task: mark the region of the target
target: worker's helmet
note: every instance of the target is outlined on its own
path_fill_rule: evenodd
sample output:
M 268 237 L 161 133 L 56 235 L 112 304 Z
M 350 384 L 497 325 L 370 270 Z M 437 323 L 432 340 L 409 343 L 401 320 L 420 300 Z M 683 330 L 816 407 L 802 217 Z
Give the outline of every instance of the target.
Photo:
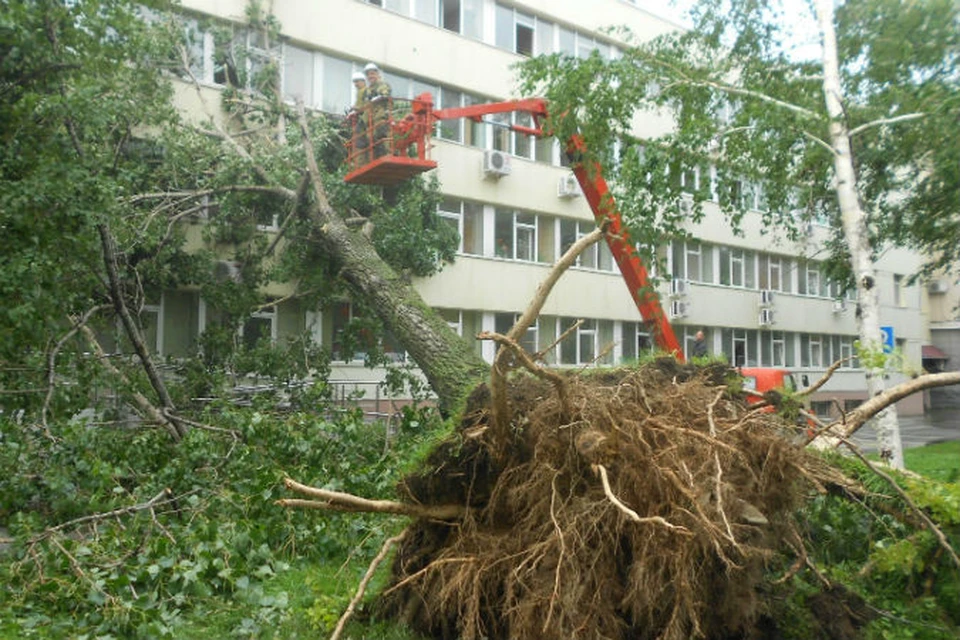
M 364 72 L 375 71 L 379 72 L 380 70 L 378 66 L 374 63 L 370 62 L 366 64 L 364 68 Z
M 352 81 L 356 81 L 360 80 L 361 81 L 365 80 L 365 77 L 363 73 L 359 72 L 354 72 L 352 75 Z

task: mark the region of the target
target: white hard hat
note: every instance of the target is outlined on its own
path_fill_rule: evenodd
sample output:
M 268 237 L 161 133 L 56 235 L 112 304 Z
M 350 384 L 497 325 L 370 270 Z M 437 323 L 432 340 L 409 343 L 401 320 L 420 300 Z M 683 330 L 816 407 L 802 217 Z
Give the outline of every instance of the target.
M 361 81 L 365 80 L 365 77 L 363 73 L 359 72 L 354 72 L 352 75 L 352 81 L 356 81 L 360 80 Z
M 374 63 L 370 62 L 366 64 L 364 68 L 364 72 L 375 71 L 380 71 L 379 67 Z

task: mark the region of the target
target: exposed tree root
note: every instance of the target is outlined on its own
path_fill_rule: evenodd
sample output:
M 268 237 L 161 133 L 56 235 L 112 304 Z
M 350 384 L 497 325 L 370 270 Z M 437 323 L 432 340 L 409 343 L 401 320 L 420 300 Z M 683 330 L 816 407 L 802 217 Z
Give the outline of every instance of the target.
M 670 640 L 749 636 L 762 611 L 759 593 L 773 583 L 764 571 L 773 557 L 795 558 L 778 583 L 806 569 L 823 582 L 826 599 L 839 588 L 818 572 L 799 535 L 795 514 L 812 492 L 850 491 L 851 481 L 806 448 L 798 428 L 731 395 L 727 385 L 732 370 L 720 364 L 699 368 L 665 358 L 636 369 L 578 373 L 546 371 L 523 353 L 510 336 L 491 335 L 524 371 L 502 372 L 504 385 L 498 413 L 489 387 L 479 385 L 468 400 L 457 436 L 439 445 L 416 473 L 401 481 L 398 501 L 373 501 L 287 482 L 312 500 L 281 500 L 282 505 L 398 513 L 416 517 L 397 546 L 391 580 L 376 603 L 381 614 L 402 619 L 430 637 L 472 640 L 483 638 L 630 638 Z M 504 419 L 500 429 L 494 428 L 494 415 Z

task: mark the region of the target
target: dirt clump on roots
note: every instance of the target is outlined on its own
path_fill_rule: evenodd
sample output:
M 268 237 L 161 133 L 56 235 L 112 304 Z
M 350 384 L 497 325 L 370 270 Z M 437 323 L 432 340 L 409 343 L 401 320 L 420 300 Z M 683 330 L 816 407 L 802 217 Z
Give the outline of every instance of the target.
M 397 551 L 390 580 L 379 600 L 380 613 L 403 619 L 418 631 L 438 638 L 661 638 L 668 639 L 749 637 L 763 607 L 758 594 L 767 562 L 798 540 L 791 517 L 824 466 L 795 442 L 793 427 L 772 414 L 749 406 L 726 384 L 735 377 L 727 366 L 694 367 L 665 358 L 640 367 L 564 376 L 561 394 L 557 383 L 527 374 L 511 376 L 508 386 L 509 425 L 492 425 L 491 398 L 486 385 L 479 386 L 471 396 L 455 438 L 436 447 L 421 471 L 404 479 L 399 489 L 403 500 L 423 504 L 460 504 L 468 507 L 466 517 L 455 522 L 414 521 Z

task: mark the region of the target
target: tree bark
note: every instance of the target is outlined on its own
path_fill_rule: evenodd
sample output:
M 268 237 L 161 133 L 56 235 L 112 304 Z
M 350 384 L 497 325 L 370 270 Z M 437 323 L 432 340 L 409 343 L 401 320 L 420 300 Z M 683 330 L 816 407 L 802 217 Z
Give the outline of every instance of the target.
M 470 343 L 455 334 L 440 315 L 425 303 L 415 288 L 381 259 L 370 240 L 360 231 L 348 228 L 343 219 L 331 206 L 326 196 L 304 113 L 301 107 L 299 119 L 305 142 L 306 159 L 315 197 L 307 213 L 313 222 L 314 238 L 340 267 L 340 275 L 347 283 L 353 294 L 366 302 L 401 343 L 418 366 L 437 395 L 441 412 L 449 416 L 455 411 L 463 398 L 487 373 L 489 368 Z
M 180 441 L 186 433 L 185 427 L 168 414 L 176 409 L 164 383 L 145 345 L 139 325 L 130 314 L 123 296 L 117 266 L 114 240 L 106 224 L 99 224 L 98 229 L 101 239 L 104 260 L 108 281 L 108 290 L 114 307 L 150 382 L 164 409 L 162 423 L 168 425 L 175 440 Z
M 850 141 L 850 133 L 845 120 L 834 19 L 834 0 L 816 0 L 815 7 L 821 33 L 824 73 L 823 88 L 827 112 L 830 118 L 829 131 L 833 151 L 837 185 L 836 189 L 841 215 L 842 228 L 847 242 L 858 294 L 858 310 L 857 319 L 861 348 L 873 353 L 882 349 L 883 341 L 880 328 L 879 303 L 876 274 L 872 260 L 872 249 L 867 229 L 867 221 L 858 196 L 855 171 Z M 875 423 L 879 451 L 888 453 L 892 467 L 903 469 L 903 453 L 896 408 L 891 404 L 876 416 Z M 885 391 L 884 369 L 870 364 L 865 369 L 868 394 L 871 398 Z M 875 362 L 876 358 L 868 358 L 869 363 Z

